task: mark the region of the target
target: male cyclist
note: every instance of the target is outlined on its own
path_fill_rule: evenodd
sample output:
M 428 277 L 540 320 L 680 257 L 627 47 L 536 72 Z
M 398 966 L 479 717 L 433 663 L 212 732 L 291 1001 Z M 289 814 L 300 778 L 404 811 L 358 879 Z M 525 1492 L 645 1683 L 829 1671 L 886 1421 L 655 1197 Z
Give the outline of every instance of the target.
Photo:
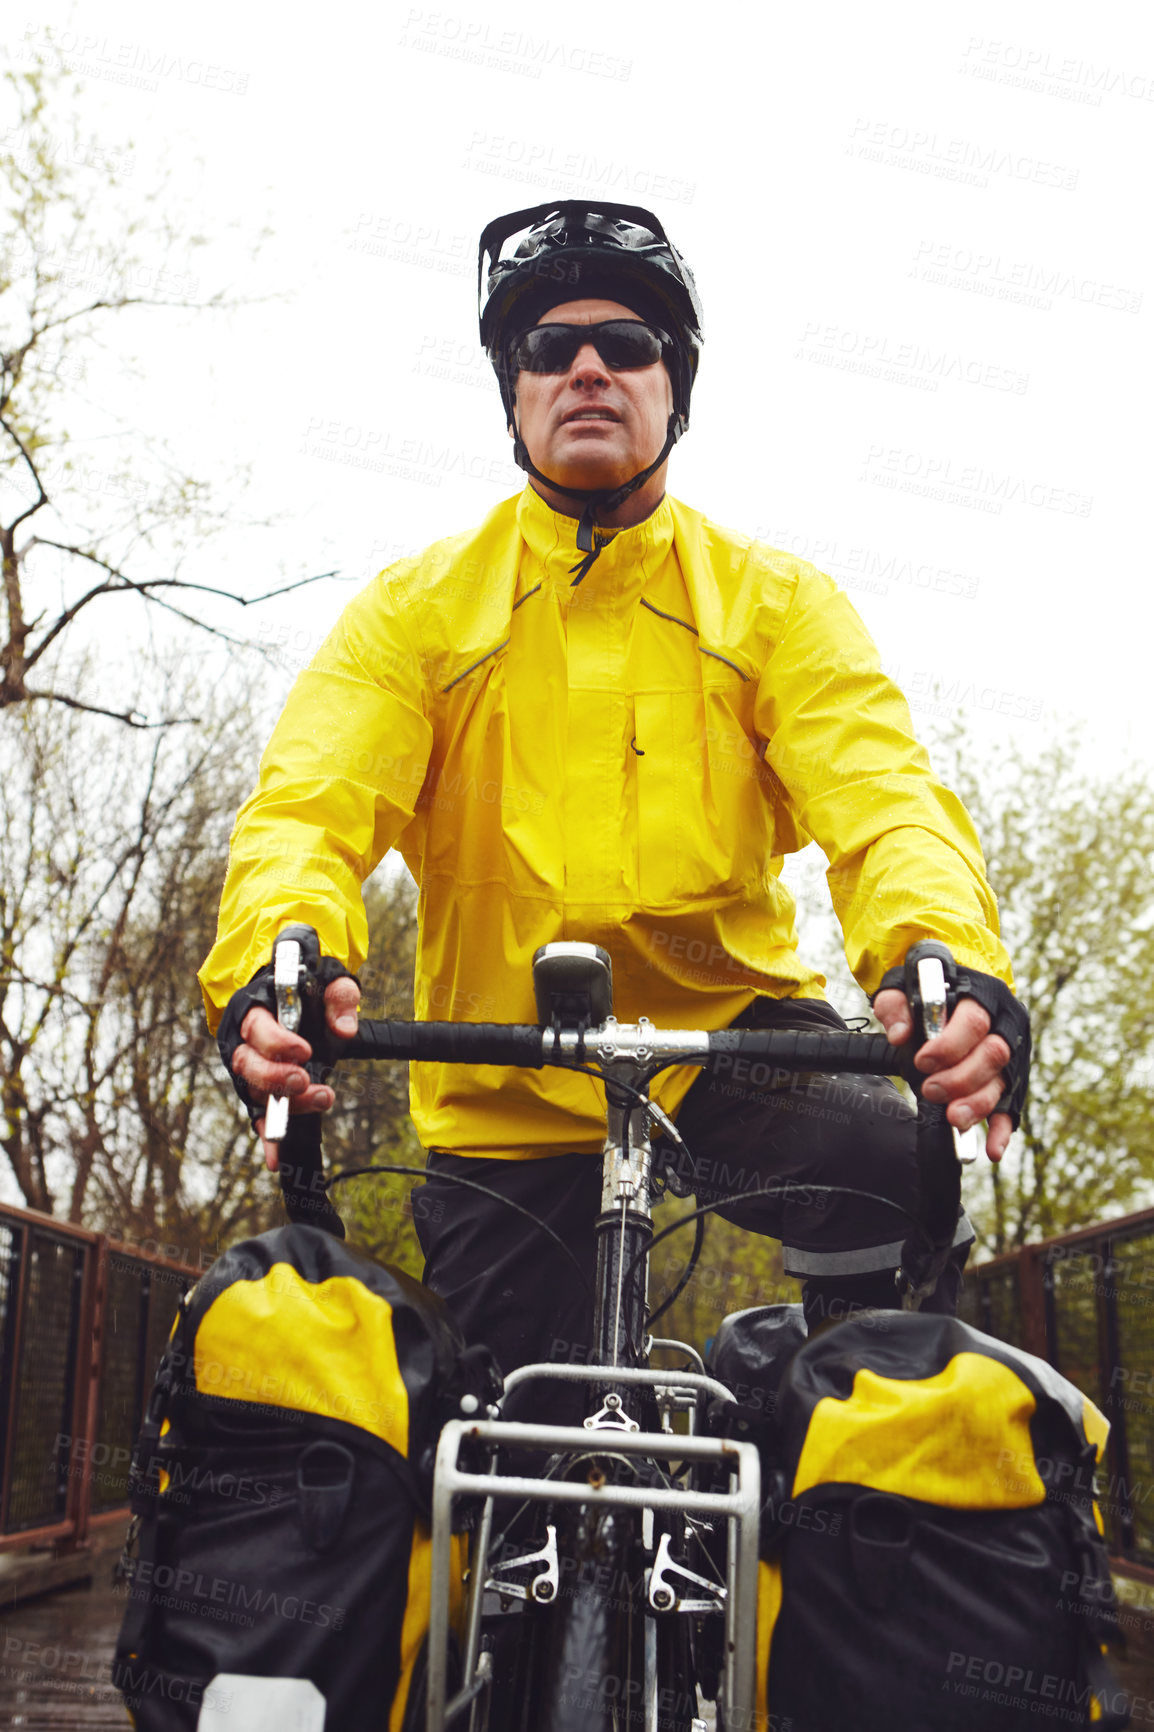
M 530 483 L 481 524 L 389 569 L 354 600 L 291 693 L 235 830 L 216 944 L 200 975 L 210 1019 L 259 1131 L 267 1094 L 288 1092 L 294 1112 L 324 1112 L 334 1093 L 302 1069 L 310 1048 L 275 1024 L 268 961 L 278 929 L 297 920 L 315 927 L 334 970 L 325 1005 L 334 1035 L 352 1034 L 366 931 L 359 884 L 395 844 L 421 887 L 416 1015 L 533 1022 L 531 960 L 539 944 L 565 937 L 598 942 L 612 954 L 617 1016 L 679 1027 L 844 1027 L 796 948 L 793 901 L 779 879 L 783 856 L 818 840 L 852 968 L 895 1044 L 909 1037 L 910 1011 L 893 972 L 917 939 L 943 940 L 967 973 L 967 997 L 918 1061 L 958 1128 L 988 1118 L 987 1154 L 1001 1158 L 1023 1090 L 1028 1040 L 974 829 L 959 801 L 935 779 L 902 700 L 849 601 L 814 568 L 716 526 L 665 493 L 670 451 L 686 428 L 703 333 L 694 280 L 656 218 L 639 208 L 571 201 L 513 213 L 483 234 L 481 339 L 496 370 L 516 457 Z M 488 1339 L 505 1371 L 532 1359 L 582 1354 L 589 1341 L 588 1298 L 522 1216 L 451 1182 L 471 1175 L 553 1224 L 591 1271 L 604 1121 L 600 1090 L 583 1074 L 421 1065 L 412 1070 L 412 1115 L 429 1155 L 421 1233 L 428 1283 L 447 1298 L 471 1339 Z M 888 1081 L 864 1078 L 830 1089 L 803 1078 L 708 1073 L 669 1071 L 656 1088 L 697 1162 L 687 1173 L 702 1201 L 749 1186 L 762 1191 L 723 1212 L 739 1224 L 780 1238 L 812 1323 L 859 1306 L 896 1304 L 895 1270 L 916 1194 L 912 1113 Z M 971 1231 L 964 1217 L 931 1308 L 953 1309 Z M 824 1183 L 877 1193 L 875 1203 L 813 1188 Z

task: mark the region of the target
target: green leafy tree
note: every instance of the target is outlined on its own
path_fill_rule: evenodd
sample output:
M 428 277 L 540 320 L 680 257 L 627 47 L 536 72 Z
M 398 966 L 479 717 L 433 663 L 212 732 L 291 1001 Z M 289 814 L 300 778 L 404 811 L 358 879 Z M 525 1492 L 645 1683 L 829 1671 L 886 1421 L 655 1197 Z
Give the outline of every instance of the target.
M 800 1301 L 800 1284 L 783 1273 L 780 1243 L 709 1215 L 699 1262 L 687 1285 L 655 1327 L 654 1334 L 687 1342 L 702 1352 L 727 1314 L 752 1307 Z M 656 1247 L 650 1265 L 650 1310 L 654 1310 L 678 1286 L 688 1265 L 695 1232 L 689 1223 Z M 655 1210 L 655 1226 L 658 1232 L 670 1226 L 677 1217 L 697 1206 L 695 1198 L 683 1202 L 668 1198 Z
M 1000 1168 L 974 1167 L 969 1193 L 988 1249 L 1002 1251 L 1148 1204 L 1154 1194 L 1154 966 L 1154 788 L 1147 773 L 1136 765 L 1105 772 L 1092 766 L 1073 731 L 1050 740 L 1036 756 L 1010 745 L 979 759 L 964 730 L 956 730 L 935 752 L 974 817 L 982 841 L 1019 992 L 1031 1011 L 1035 1047 L 1030 1092 L 1019 1135 Z

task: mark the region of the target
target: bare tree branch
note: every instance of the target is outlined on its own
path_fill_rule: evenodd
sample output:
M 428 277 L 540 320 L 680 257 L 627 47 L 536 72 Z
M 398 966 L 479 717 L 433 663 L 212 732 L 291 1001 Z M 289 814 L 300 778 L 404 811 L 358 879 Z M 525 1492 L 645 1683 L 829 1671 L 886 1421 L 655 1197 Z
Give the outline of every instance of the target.
M 16 430 L 4 419 L 0 416 L 0 425 L 16 445 L 36 484 L 38 491 L 38 498 L 15 518 L 12 523 L 6 526 L 7 533 L 12 536 L 21 523 L 28 519 L 48 503 L 48 497 L 38 470 L 32 457 Z
M 79 87 L 63 66 L 42 61 L 18 78 L 10 77 L 20 106 L 20 150 L 0 138 L 0 183 L 7 183 L 9 215 L 28 262 L 4 286 L 23 299 L 23 328 L 7 337 L 0 386 L 0 430 L 10 438 L 9 475 L 19 497 L 12 522 L 0 526 L 6 630 L 0 628 L 0 709 L 35 700 L 58 702 L 138 728 L 148 726 L 138 708 L 100 704 L 97 695 L 70 693 L 59 673 L 35 690 L 26 687 L 27 673 L 59 646 L 68 628 L 105 596 L 125 592 L 232 648 L 262 648 L 176 604 L 178 591 L 219 598 L 246 608 L 334 575 L 328 572 L 271 586 L 253 597 L 179 575 L 187 531 L 202 545 L 206 526 L 206 486 L 169 459 L 162 438 L 133 446 L 133 465 L 106 477 L 85 474 L 68 463 L 69 443 L 53 412 L 65 360 L 99 344 L 115 315 L 137 308 L 213 312 L 242 304 L 220 290 L 198 300 L 172 256 L 179 230 L 164 200 L 154 199 L 134 212 L 109 197 L 117 177 L 90 163 L 61 161 L 53 147 L 56 108 L 73 104 Z M 57 609 L 37 606 L 35 624 L 29 625 L 24 606 L 34 583 L 29 564 L 41 546 L 63 557 L 64 592 Z M 154 294 L 136 292 L 132 269 L 142 261 L 137 236 L 164 244 Z M 15 531 L 47 506 L 67 524 L 63 534 L 31 537 L 18 548 Z M 127 569 L 144 542 L 149 563 L 170 562 L 164 574 L 134 578 Z M 77 561 L 95 564 L 108 578 L 101 584 L 76 583 L 70 568 Z M 75 533 L 67 515 L 76 504 L 101 526 Z M 63 443 L 65 462 L 59 473 L 44 461 L 43 450 Z M 87 401 L 86 410 L 115 420 L 114 405 L 102 398 Z M 131 503 L 126 513 L 108 501 L 120 489 Z M 132 438 L 135 430 L 119 424 L 113 438 Z M 26 498 L 25 470 L 36 494 Z M 80 281 L 72 263 L 83 255 Z M 85 394 L 65 385 L 82 405 Z
M 335 571 L 319 573 L 276 588 L 254 597 L 245 597 L 232 591 L 175 578 L 131 579 L 118 567 L 89 549 L 43 537 L 32 537 L 22 551 L 22 555 L 35 546 L 46 546 L 90 562 L 109 573 L 112 580 L 94 586 L 63 611 L 24 658 L 25 669 L 33 667 L 53 643 L 89 603 L 101 595 L 121 593 L 136 593 L 198 629 L 236 647 L 251 647 L 248 642 L 174 606 L 154 591 L 172 589 L 210 594 L 248 607 L 336 575 Z M 125 719 L 122 713 L 103 710 L 95 711 Z M 50 695 L 59 698 L 59 694 L 44 694 L 27 691 L 26 696 Z
M 123 723 L 137 730 L 147 731 L 171 727 L 177 725 L 194 724 L 200 719 L 193 717 L 174 717 L 156 721 L 149 721 L 136 711 L 117 711 L 83 701 L 68 693 L 25 688 L 24 697 L 30 700 L 46 700 L 58 702 L 73 710 L 101 716 Z
M 31 537 L 22 550 L 22 554 L 38 545 L 51 547 L 77 557 L 91 561 L 119 579 L 123 585 L 141 593 L 170 588 L 200 592 L 232 601 L 243 607 L 253 606 L 339 574 L 337 568 L 305 577 L 250 597 L 222 588 L 177 578 L 131 579 L 118 567 L 90 550 L 44 537 Z M 101 586 L 94 594 L 103 592 L 105 586 Z

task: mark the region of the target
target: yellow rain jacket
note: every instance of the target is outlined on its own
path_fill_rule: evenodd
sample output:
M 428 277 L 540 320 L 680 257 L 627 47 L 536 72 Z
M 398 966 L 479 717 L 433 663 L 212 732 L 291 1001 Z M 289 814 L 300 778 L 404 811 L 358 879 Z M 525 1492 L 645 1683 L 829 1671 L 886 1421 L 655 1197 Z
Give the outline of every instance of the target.
M 611 952 L 617 1016 L 676 1027 L 725 1027 L 758 995 L 822 998 L 823 978 L 797 956 L 793 900 L 779 878 L 784 856 L 816 839 L 830 860 L 828 877 L 852 972 L 868 992 L 919 937 L 943 939 L 962 963 L 1011 980 L 978 841 L 963 805 L 934 778 L 900 692 L 881 671 L 877 650 L 847 598 L 815 568 L 720 528 L 668 496 L 644 523 L 618 532 L 574 588 L 576 520 L 553 512 L 529 486 L 472 532 L 445 540 L 383 573 L 349 605 L 310 667 L 299 676 L 261 762 L 259 784 L 237 817 L 216 943 L 199 976 L 213 1028 L 233 992 L 268 960 L 279 927 L 300 920 L 318 929 L 322 949 L 356 969 L 367 955 L 361 882 L 396 844 L 420 886 L 416 1011 L 418 1018 L 535 1022 L 531 956 L 544 941 L 583 938 Z M 519 1157 L 602 1147 L 602 1092 L 591 1078 L 562 1072 L 419 1065 L 411 1069 L 411 1110 L 423 1144 L 463 1154 Z M 697 1073 L 688 1067 L 665 1073 L 656 1098 L 673 1111 Z

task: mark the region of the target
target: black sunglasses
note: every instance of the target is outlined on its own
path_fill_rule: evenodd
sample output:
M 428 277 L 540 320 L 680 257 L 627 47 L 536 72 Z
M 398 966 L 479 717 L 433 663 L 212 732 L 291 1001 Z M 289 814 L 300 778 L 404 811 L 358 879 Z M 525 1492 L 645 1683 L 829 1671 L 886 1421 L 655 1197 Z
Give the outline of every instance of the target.
M 567 372 L 580 349 L 591 342 L 604 363 L 614 371 L 641 369 L 655 364 L 672 345 L 670 337 L 658 328 L 637 320 L 616 319 L 594 324 L 571 324 L 559 323 L 534 326 L 515 339 L 508 351 L 510 373 L 523 372 L 553 375 Z

